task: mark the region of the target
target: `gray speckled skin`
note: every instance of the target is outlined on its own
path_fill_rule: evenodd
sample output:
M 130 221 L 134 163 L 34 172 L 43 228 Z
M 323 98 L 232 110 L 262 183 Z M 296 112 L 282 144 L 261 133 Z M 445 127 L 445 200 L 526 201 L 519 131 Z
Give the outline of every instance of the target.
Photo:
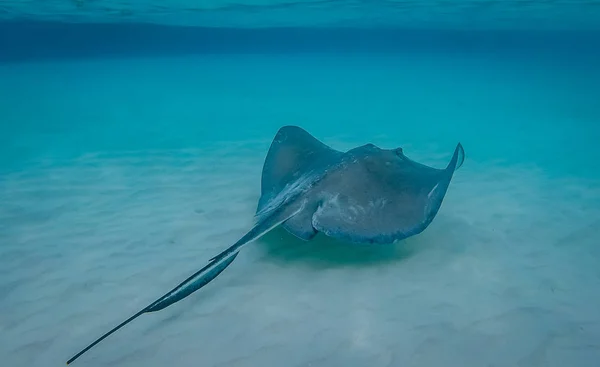
M 413 161 L 406 157 L 400 148 L 391 150 L 378 148 L 372 144 L 360 146 L 343 153 L 332 149 L 317 140 L 301 128 L 293 126 L 287 126 L 280 129 L 271 146 L 264 165 L 262 180 L 262 194 L 257 210 L 258 214 L 275 197 L 301 177 L 308 177 L 310 182 L 289 196 L 291 206 L 296 200 L 306 200 L 306 206 L 300 213 L 284 222 L 282 226 L 290 233 L 309 241 L 318 231 L 335 238 L 358 243 L 390 243 L 420 233 L 432 222 L 440 207 L 454 172 L 462 165 L 465 152 L 459 143 L 449 164 L 445 169 L 436 169 Z
M 67 361 L 68 365 L 98 343 L 127 324 L 143 314 L 161 310 L 185 298 L 213 280 L 232 263 L 243 246 L 259 238 L 276 226 L 281 225 L 289 232 L 302 239 L 309 240 L 319 232 L 347 241 L 365 243 L 390 243 L 421 232 L 431 223 L 440 206 L 454 172 L 463 163 L 464 155 L 463 147 L 459 143 L 448 167 L 442 170 L 428 167 L 412 161 L 405 156 L 400 148 L 392 150 L 381 149 L 371 144 L 358 147 L 344 153 L 337 151 L 320 142 L 303 129 L 292 125 L 280 128 L 272 143 L 263 166 L 261 193 L 257 209 L 255 226 L 234 244 L 210 260 L 208 264 L 152 303 L 106 333 Z

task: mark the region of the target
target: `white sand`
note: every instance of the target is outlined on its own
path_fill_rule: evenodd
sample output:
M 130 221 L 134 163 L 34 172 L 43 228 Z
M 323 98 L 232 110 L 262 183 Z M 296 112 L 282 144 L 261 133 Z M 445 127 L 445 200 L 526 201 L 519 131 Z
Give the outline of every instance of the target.
M 594 366 L 600 355 L 599 277 L 600 193 L 598 182 L 546 180 L 542 174 L 515 167 L 483 167 L 470 160 L 456 176 L 439 216 L 426 232 L 397 246 L 377 248 L 352 247 L 323 238 L 305 244 L 278 230 L 246 249 L 234 264 L 214 282 L 184 301 L 156 314 L 146 315 L 95 347 L 75 363 L 83 365 L 156 366 L 167 364 L 213 366 L 398 366 Z M 257 196 L 262 151 L 238 155 L 232 150 L 212 147 L 202 151 L 160 152 L 139 158 L 136 154 L 109 157 L 89 156 L 55 166 L 5 176 L 3 180 L 1 270 L 1 352 L 8 366 L 55 366 L 202 266 L 205 261 L 233 242 L 249 228 Z
M 73 364 L 83 366 L 363 366 L 476 367 L 487 366 L 596 367 L 600 356 L 600 182 L 594 177 L 559 175 L 527 162 L 496 163 L 479 157 L 486 144 L 466 148 L 467 160 L 454 179 L 437 219 L 424 233 L 396 246 L 367 247 L 351 246 L 320 237 L 306 244 L 278 229 L 245 249 L 232 266 L 204 289 L 159 313 L 145 315 L 96 346 Z M 258 197 L 260 170 L 272 132 L 263 129 L 262 140 L 204 143 L 198 149 L 116 150 L 65 157 L 33 158 L 26 170 L 8 169 L 0 177 L 0 352 L 3 366 L 59 366 L 90 342 L 180 282 L 249 229 Z M 439 167 L 449 159 L 453 146 L 432 141 L 428 145 L 414 144 L 406 154 Z M 340 149 L 365 142 L 364 134 L 349 139 L 330 130 L 323 140 Z M 95 112 L 118 111 L 117 105 L 104 105 Z M 553 138 L 539 142 L 546 149 Z M 18 144 L 27 145 L 24 134 Z

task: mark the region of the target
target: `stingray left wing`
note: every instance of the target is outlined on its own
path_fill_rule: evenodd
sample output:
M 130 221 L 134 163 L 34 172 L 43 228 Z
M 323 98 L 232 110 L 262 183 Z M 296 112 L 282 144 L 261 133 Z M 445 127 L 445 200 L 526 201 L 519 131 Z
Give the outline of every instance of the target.
M 273 140 L 264 162 L 261 180 L 261 196 L 258 203 L 257 212 L 259 213 L 272 204 L 273 200 L 295 185 L 300 181 L 309 179 L 311 172 L 317 171 L 338 160 L 342 153 L 331 148 L 318 140 L 302 128 L 295 126 L 285 126 L 280 128 Z
M 261 189 L 261 194 L 255 215 L 257 220 L 270 213 L 274 208 L 283 205 L 294 197 L 304 192 L 323 176 L 326 170 L 336 165 L 340 160 L 343 153 L 331 148 L 318 140 L 302 128 L 295 126 L 284 126 L 278 132 L 274 138 L 265 160 L 262 172 Z M 312 211 L 305 211 L 281 224 L 287 231 L 304 240 L 309 240 L 315 236 L 317 232 L 312 226 L 311 221 Z

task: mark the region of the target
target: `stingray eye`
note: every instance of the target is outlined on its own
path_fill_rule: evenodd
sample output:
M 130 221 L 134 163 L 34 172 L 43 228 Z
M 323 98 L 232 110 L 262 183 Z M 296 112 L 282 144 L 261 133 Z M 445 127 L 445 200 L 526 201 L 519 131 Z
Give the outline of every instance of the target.
M 394 150 L 396 154 L 396 155 L 401 156 L 403 156 L 403 149 L 399 147 L 400 148 L 397 148 Z

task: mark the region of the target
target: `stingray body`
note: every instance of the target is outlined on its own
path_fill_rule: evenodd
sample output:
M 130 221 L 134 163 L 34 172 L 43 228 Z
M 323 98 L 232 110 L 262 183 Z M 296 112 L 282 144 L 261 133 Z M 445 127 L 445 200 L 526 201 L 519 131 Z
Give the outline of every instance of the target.
M 464 150 L 459 142 L 449 163 L 445 169 L 432 168 L 414 161 L 405 156 L 402 149 L 381 149 L 372 144 L 363 145 L 345 152 L 335 150 L 319 141 L 303 129 L 295 126 L 285 126 L 278 131 L 271 145 L 263 166 L 261 182 L 261 194 L 256 211 L 254 227 L 232 246 L 210 260 L 207 265 L 151 304 L 146 307 L 102 336 L 69 360 L 69 364 L 102 340 L 142 314 L 160 310 L 186 297 L 210 282 L 232 263 L 243 246 L 257 239 L 278 225 L 282 226 L 293 235 L 308 241 L 319 232 L 331 237 L 350 242 L 383 244 L 395 242 L 420 233 L 431 223 L 439 210 L 454 173 L 464 162 Z

